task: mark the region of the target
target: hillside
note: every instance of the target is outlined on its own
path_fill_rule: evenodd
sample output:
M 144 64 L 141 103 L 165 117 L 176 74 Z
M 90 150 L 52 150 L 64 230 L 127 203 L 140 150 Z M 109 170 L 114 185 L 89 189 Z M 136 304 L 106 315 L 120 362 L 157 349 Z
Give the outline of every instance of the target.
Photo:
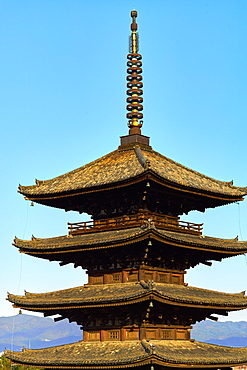
M 69 323 L 68 320 L 63 320 L 59 322 L 55 323 L 53 319 L 23 314 L 9 317 L 0 317 L 0 352 L 6 349 L 21 350 L 22 347 L 31 348 L 40 348 L 74 342 L 82 339 L 82 332 L 79 328 L 79 326 L 74 323 Z
M 191 333 L 191 337 L 199 341 L 215 344 L 227 346 L 242 347 L 247 347 L 247 322 L 243 321 L 239 322 L 233 322 L 229 321 L 225 322 L 213 322 L 209 320 L 206 320 L 195 325 Z

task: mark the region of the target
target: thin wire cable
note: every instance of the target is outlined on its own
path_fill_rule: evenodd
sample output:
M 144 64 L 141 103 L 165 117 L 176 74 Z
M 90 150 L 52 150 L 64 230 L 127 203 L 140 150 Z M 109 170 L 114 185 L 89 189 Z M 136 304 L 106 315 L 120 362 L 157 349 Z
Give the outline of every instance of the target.
M 239 202 L 237 203 L 238 207 L 238 218 L 239 228 L 239 232 L 241 240 L 242 242 L 243 239 L 241 229 L 241 220 L 240 207 L 240 203 Z
M 29 212 L 28 212 L 30 204 L 30 203 L 27 202 L 26 218 L 26 219 L 23 235 L 23 239 L 24 239 L 27 227 L 28 221 Z
M 17 292 L 16 294 L 18 295 L 21 283 L 22 275 L 22 268 L 23 264 L 22 257 L 22 253 L 20 256 L 20 266 L 19 279 L 18 283 Z
M 13 308 L 13 314 L 14 312 L 12 323 L 11 339 L 11 351 L 13 351 L 14 341 L 14 335 L 15 319 L 15 310 L 17 309 Z
M 14 334 L 15 322 L 15 318 L 16 308 L 13 308 L 13 317 L 12 324 L 11 341 L 11 351 L 13 351 L 14 345 Z M 20 288 L 22 276 L 22 269 L 23 265 L 22 254 L 20 256 L 20 263 L 19 276 L 17 290 L 16 294 L 18 295 Z M 23 239 L 24 239 L 28 223 L 29 209 L 30 204 L 28 203 L 27 202 L 26 219 L 23 234 Z
M 241 229 L 241 215 L 240 208 L 240 204 L 241 203 L 237 202 L 238 208 L 238 218 L 239 228 L 239 232 L 241 240 L 242 242 L 243 240 Z M 245 260 L 245 264 L 247 268 L 247 258 L 246 253 L 244 253 Z

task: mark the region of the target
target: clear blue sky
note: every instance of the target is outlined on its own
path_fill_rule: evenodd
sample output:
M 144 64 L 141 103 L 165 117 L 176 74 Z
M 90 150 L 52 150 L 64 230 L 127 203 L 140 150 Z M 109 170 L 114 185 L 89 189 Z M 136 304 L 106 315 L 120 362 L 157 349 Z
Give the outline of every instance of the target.
M 143 134 L 151 136 L 151 144 L 155 150 L 193 169 L 220 180 L 232 181 L 238 186 L 247 186 L 246 158 L 247 86 L 247 4 L 246 0 L 152 0 L 119 1 L 101 0 L 84 1 L 80 0 L 0 0 L 0 55 L 1 187 L 1 260 L 0 316 L 17 313 L 5 299 L 7 291 L 16 294 L 23 294 L 24 289 L 33 292 L 44 292 L 81 285 L 87 281 L 83 271 L 72 266 L 61 267 L 55 262 L 51 263 L 22 255 L 11 245 L 15 235 L 20 238 L 29 239 L 33 233 L 37 237 L 49 237 L 67 234 L 66 223 L 79 221 L 88 217 L 73 213 L 37 205 L 33 207 L 17 193 L 18 184 L 27 185 L 34 184 L 34 179 L 49 179 L 85 164 L 117 148 L 120 136 L 127 134 L 125 102 L 126 96 L 126 60 L 131 10 L 135 7 L 139 13 L 138 19 L 140 39 L 140 51 L 143 55 L 144 99 L 144 121 Z M 247 265 L 245 255 L 216 263 L 211 267 L 199 266 L 188 272 L 186 279 L 190 285 L 228 292 L 239 292 L 247 289 Z M 182 218 L 199 223 L 204 222 L 204 235 L 233 239 L 238 234 L 240 240 L 247 240 L 247 201 L 201 213 L 194 213 Z M 229 320 L 247 320 L 247 310 L 229 316 Z

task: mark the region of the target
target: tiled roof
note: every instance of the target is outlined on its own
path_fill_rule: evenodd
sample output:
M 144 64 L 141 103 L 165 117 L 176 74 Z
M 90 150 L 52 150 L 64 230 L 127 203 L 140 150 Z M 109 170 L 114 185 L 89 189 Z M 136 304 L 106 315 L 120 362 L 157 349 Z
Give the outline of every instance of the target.
M 102 248 L 108 248 L 120 245 L 124 245 L 134 243 L 143 238 L 148 237 L 160 240 L 164 243 L 174 245 L 181 247 L 196 249 L 200 250 L 201 249 L 209 251 L 227 254 L 231 255 L 235 255 L 247 252 L 247 242 L 239 241 L 237 239 L 223 239 L 210 237 L 199 235 L 195 235 L 158 229 L 152 225 L 147 227 L 137 227 L 128 229 L 116 230 L 85 234 L 64 236 L 44 239 L 34 238 L 29 241 L 27 241 L 15 238 L 14 245 L 24 252 L 33 254 L 52 253 L 61 253 L 61 251 L 66 251 L 70 252 L 75 251 L 85 251 Z
M 25 293 L 25 296 L 18 296 L 9 294 L 8 299 L 18 307 L 34 310 L 46 310 L 71 307 L 106 306 L 110 306 L 134 303 L 152 298 L 167 304 L 175 304 L 192 307 L 204 307 L 208 308 L 233 310 L 247 308 L 247 298 L 243 292 L 238 294 L 232 294 L 224 293 L 181 285 L 149 282 L 140 281 L 142 282 L 95 285 L 86 285 L 74 288 L 42 294 Z
M 210 194 L 217 194 L 230 197 L 235 197 L 239 198 L 247 194 L 247 188 L 234 187 L 231 182 L 227 182 L 219 181 L 192 170 L 154 151 L 149 147 L 138 145 L 133 145 L 124 150 L 120 148 L 96 160 L 77 169 L 52 179 L 44 181 L 36 181 L 36 185 L 30 186 L 20 186 L 19 191 L 28 197 L 37 196 L 45 197 L 51 195 L 58 195 L 62 193 L 74 193 L 80 191 L 87 191 L 92 188 L 96 188 L 124 182 L 131 180 L 148 172 L 151 172 L 167 183 L 176 187 L 189 188 L 197 192 L 206 192 Z
M 82 341 L 72 344 L 36 350 L 23 349 L 22 352 L 17 352 L 5 351 L 4 355 L 16 363 L 51 368 L 61 367 L 64 368 L 94 369 L 105 368 L 118 368 L 133 367 L 152 363 L 170 367 L 176 367 L 191 368 L 202 367 L 206 368 L 211 366 L 220 367 L 228 367 L 242 364 L 247 364 L 247 348 L 240 348 L 224 347 L 195 341 L 183 340 L 179 340 L 175 341 L 171 340 L 151 340 L 149 341 L 134 341 L 100 342 L 86 342 Z

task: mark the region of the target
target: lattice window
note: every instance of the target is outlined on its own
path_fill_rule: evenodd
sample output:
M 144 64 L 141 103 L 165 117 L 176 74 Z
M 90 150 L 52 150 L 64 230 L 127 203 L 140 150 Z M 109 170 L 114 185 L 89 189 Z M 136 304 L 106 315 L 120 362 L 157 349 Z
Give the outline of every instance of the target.
M 119 331 L 110 331 L 108 332 L 109 336 L 109 339 L 115 339 L 113 340 L 119 339 Z
M 163 339 L 171 339 L 172 336 L 170 335 L 172 334 L 171 331 L 172 330 L 164 330 L 163 329 L 162 334 Z
M 118 274 L 113 274 L 112 277 L 113 281 L 116 282 L 120 282 L 121 278 L 120 273 L 116 273 Z

